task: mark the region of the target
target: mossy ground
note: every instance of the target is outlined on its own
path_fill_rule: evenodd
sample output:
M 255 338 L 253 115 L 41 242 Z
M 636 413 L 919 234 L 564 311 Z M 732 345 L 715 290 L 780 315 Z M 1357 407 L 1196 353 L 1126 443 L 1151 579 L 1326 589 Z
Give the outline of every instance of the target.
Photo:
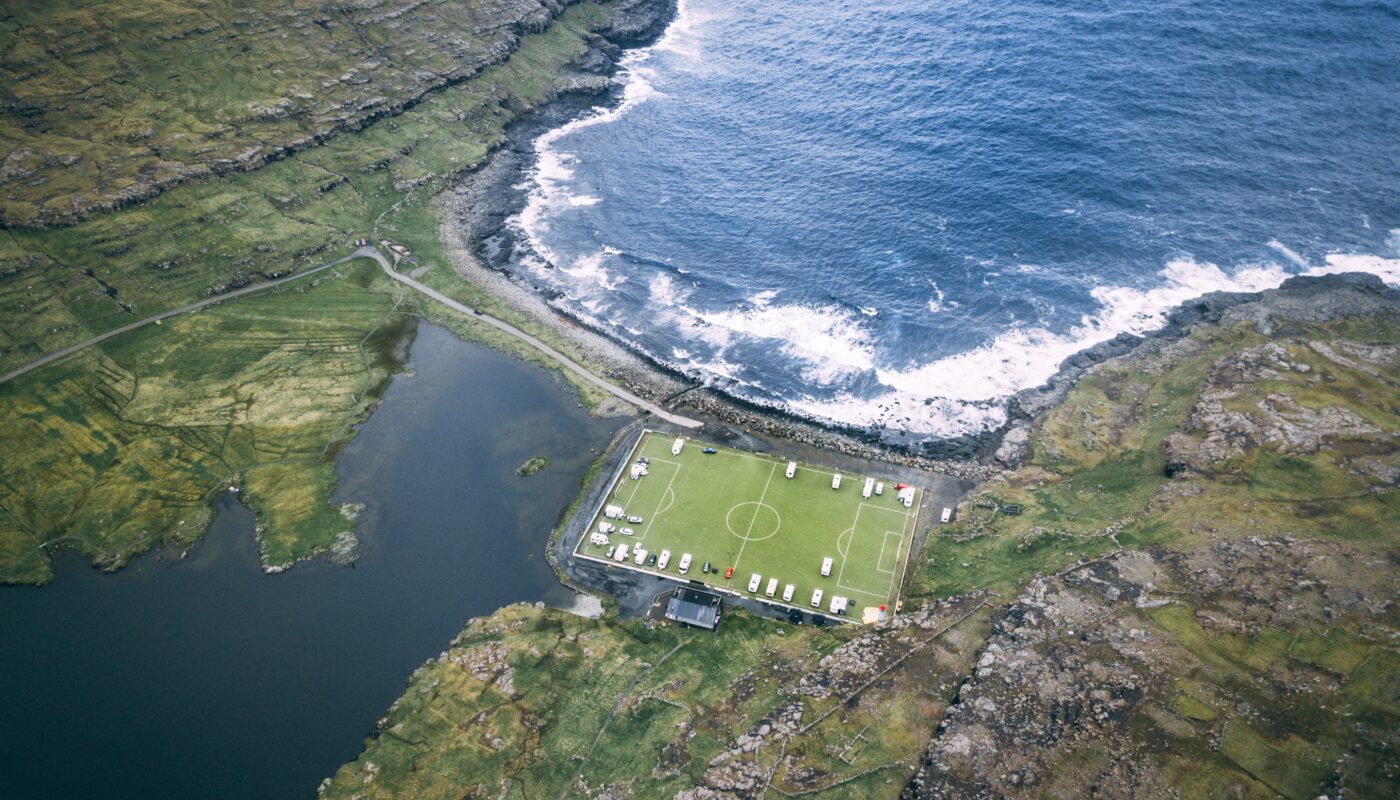
M 145 328 L 0 386 L 0 574 L 0 582 L 42 583 L 52 576 L 47 557 L 57 547 L 74 547 L 110 569 L 155 546 L 188 544 L 203 532 L 211 496 L 236 479 L 259 516 L 260 542 L 268 565 L 284 565 L 322 550 L 346 524 L 326 503 L 334 481 L 333 456 L 392 367 L 388 355 L 410 316 L 424 317 L 517 356 L 543 363 L 542 355 L 485 325 L 400 296 L 371 265 L 349 265 L 338 278 L 323 276 Z M 584 51 L 586 32 L 609 12 L 606 5 L 584 3 L 571 7 L 542 32 L 522 36 L 510 58 L 393 116 L 261 168 L 170 189 L 149 201 L 56 230 L 0 230 L 0 371 L 120 325 L 240 285 L 327 261 L 349 250 L 351 239 L 376 233 L 408 244 L 418 263 L 436 265 L 424 279 L 434 288 L 530 331 L 563 352 L 577 355 L 568 341 L 512 312 L 455 274 L 441 248 L 433 197 L 501 142 L 507 125 L 557 93 L 600 78 L 572 74 L 567 65 Z M 590 386 L 581 397 L 595 404 L 599 393 Z
M 517 607 L 473 623 L 446 656 L 420 669 L 360 758 L 338 771 L 324 797 L 581 796 L 611 787 L 631 797 L 668 797 L 698 784 L 715 786 L 715 770 L 748 763 L 782 795 L 864 798 L 899 796 L 1002 611 L 990 606 L 949 631 L 944 642 L 897 665 L 855 698 L 794 696 L 792 685 L 861 629 L 819 630 L 729 614 L 717 635 Z M 982 489 L 930 543 L 907 605 L 989 589 L 1005 604 L 1034 579 L 1114 551 L 1141 548 L 1202 559 L 1212 545 L 1284 533 L 1322 548 L 1308 568 L 1370 597 L 1382 598 L 1394 574 L 1375 570 L 1396 547 L 1395 492 L 1374 476 L 1358 476 L 1347 461 L 1375 444 L 1334 442 L 1316 452 L 1291 455 L 1257 446 L 1219 475 L 1168 478 L 1162 441 L 1185 427 L 1218 360 L 1267 341 L 1251 328 L 1208 327 L 1164 356 L 1116 361 L 1087 375 L 1036 427 L 1030 463 Z M 1183 797 L 1316 797 L 1341 772 L 1358 796 L 1380 796 L 1388 785 L 1386 736 L 1400 711 L 1394 687 L 1400 664 L 1384 620 L 1330 608 L 1317 593 L 1298 591 L 1270 606 L 1261 600 L 1281 579 L 1272 565 L 1247 596 L 1238 580 L 1210 596 L 1185 591 L 1164 573 L 1156 589 L 1172 599 L 1159 608 L 1118 604 L 1094 636 L 1149 629 L 1166 644 L 1155 657 L 1169 665 L 1120 732 Z M 1385 324 L 1342 322 L 1293 331 L 1287 353 L 1312 370 L 1251 392 L 1292 392 L 1314 408 L 1337 406 L 1355 410 L 1388 436 L 1400 430 L 1400 392 L 1391 378 L 1323 362 L 1307 341 L 1400 342 L 1400 333 Z M 1088 744 L 1059 753 L 1041 787 L 1046 796 L 1080 796 L 1110 764 L 1100 750 Z M 795 697 L 811 729 L 737 760 L 725 755 L 743 735 Z M 515 697 L 490 689 L 500 672 L 468 676 L 487 643 L 505 647 Z M 1075 646 L 1107 671 L 1121 656 L 1094 640 Z M 1241 619 L 1239 630 L 1205 629 L 1201 620 Z M 977 503 L 1023 506 L 1019 517 L 980 508 Z M 589 755 L 607 711 L 620 708 Z

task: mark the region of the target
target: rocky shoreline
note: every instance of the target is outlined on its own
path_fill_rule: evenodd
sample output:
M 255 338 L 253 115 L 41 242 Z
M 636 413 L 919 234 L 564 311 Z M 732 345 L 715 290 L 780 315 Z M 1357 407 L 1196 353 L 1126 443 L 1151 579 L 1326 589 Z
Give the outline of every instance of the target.
M 1008 402 L 1008 421 L 1000 427 L 974 435 L 902 445 L 888 440 L 875 431 L 838 426 L 739 398 L 706 386 L 587 323 L 556 304 L 558 293 L 530 283 L 508 267 L 519 244 L 505 222 L 525 206 L 527 192 L 523 180 L 535 161 L 534 142 L 540 135 L 596 108 L 621 103 L 621 88 L 613 83 L 600 89 L 596 78 L 615 75 L 624 48 L 646 46 L 658 39 L 675 14 L 674 0 L 634 0 L 596 39 L 574 68 L 593 79 L 574 81 L 576 88 L 558 96 L 508 129 L 505 143 L 436 199 L 444 220 L 439 235 L 455 270 L 514 310 L 555 331 L 578 348 L 595 371 L 640 396 L 705 418 L 722 432 L 726 426 L 845 454 L 972 480 L 984 480 L 1025 460 L 1030 429 L 1040 413 L 1056 404 L 1083 374 L 1104 362 L 1129 353 L 1146 343 L 1185 338 L 1197 325 L 1218 323 L 1241 306 L 1259 304 L 1249 315 L 1264 320 L 1275 309 L 1291 308 L 1304 299 L 1327 319 L 1348 314 L 1348 301 L 1319 301 L 1319 293 L 1334 295 L 1333 289 L 1363 287 L 1369 291 L 1387 291 L 1378 277 L 1362 274 L 1290 279 L 1276 289 L 1255 293 L 1212 293 L 1184 303 L 1167 314 L 1163 327 L 1142 336 L 1123 334 L 1072 355 L 1045 384 L 1018 392 Z

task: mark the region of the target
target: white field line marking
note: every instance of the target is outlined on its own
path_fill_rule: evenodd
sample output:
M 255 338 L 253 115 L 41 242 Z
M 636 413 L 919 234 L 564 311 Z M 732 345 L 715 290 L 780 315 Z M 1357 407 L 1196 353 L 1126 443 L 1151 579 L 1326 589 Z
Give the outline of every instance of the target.
M 899 571 L 898 575 L 900 579 L 899 592 L 896 596 L 891 598 L 891 610 L 899 604 L 903 586 L 903 578 L 908 569 L 909 560 L 912 556 L 913 546 L 913 538 L 917 529 L 917 521 L 925 496 L 925 491 L 921 488 L 916 491 L 916 498 L 910 518 L 906 522 L 905 531 L 911 546 L 905 549 L 905 564 Z
M 738 553 L 732 566 L 737 571 L 744 550 L 748 541 L 748 536 L 756 519 L 759 509 L 762 505 L 768 489 L 771 484 L 772 478 L 776 471 L 778 464 L 774 462 L 767 481 L 758 501 L 755 511 Z
M 895 568 L 898 564 L 901 553 L 900 548 L 902 544 L 902 533 L 888 530 L 884 532 L 881 550 L 877 560 L 876 571 L 891 575 L 895 574 Z M 879 565 L 884 563 L 884 557 L 890 535 L 896 537 L 896 550 L 894 556 L 895 564 L 889 569 L 884 569 Z
M 838 573 L 837 584 L 840 588 L 889 601 L 894 589 L 894 580 L 897 573 L 892 573 L 887 590 L 883 595 L 843 583 L 844 567 L 847 562 L 848 558 L 843 556 L 841 569 Z M 862 510 L 868 507 L 878 511 L 900 514 L 905 524 L 900 527 L 903 528 L 907 526 L 908 513 L 862 502 L 858 507 L 852 528 L 853 532 L 848 550 L 854 545 L 854 537 L 859 533 L 859 517 Z M 877 572 L 885 572 L 879 569 L 879 561 L 875 565 Z M 882 538 L 882 553 L 884 547 L 883 536 Z
M 648 535 L 658 516 L 662 513 L 662 505 L 665 501 L 667 493 L 672 493 L 672 488 L 674 481 L 679 474 L 682 465 L 675 462 L 662 462 L 673 464 L 676 468 L 666 488 L 662 493 L 658 501 L 656 509 L 650 518 L 640 536 L 634 538 L 639 542 L 644 541 Z M 667 511 L 671 506 L 667 506 Z
M 619 464 L 614 475 L 611 480 L 611 486 L 600 499 L 585 529 L 580 535 L 574 549 L 574 555 L 584 555 L 583 550 L 588 534 L 594 529 L 594 525 L 602 518 L 605 507 L 610 499 L 617 499 L 613 496 L 618 492 L 627 470 L 627 466 L 633 459 L 641 448 L 649 432 L 645 428 L 630 450 L 628 456 Z
M 877 482 L 882 481 L 887 483 L 899 482 L 892 478 L 882 478 L 878 476 L 858 476 L 851 472 L 825 471 L 798 463 L 797 472 L 809 472 L 829 478 L 840 473 L 844 478 L 851 478 L 863 481 L 864 477 L 873 477 Z M 747 458 L 780 465 L 785 468 L 787 463 L 791 459 L 780 459 L 768 456 L 726 449 L 718 451 L 722 454 Z M 922 487 L 914 487 L 918 490 L 922 491 Z M 883 509 L 887 510 L 896 511 L 899 509 Z M 878 506 L 871 507 L 883 508 Z

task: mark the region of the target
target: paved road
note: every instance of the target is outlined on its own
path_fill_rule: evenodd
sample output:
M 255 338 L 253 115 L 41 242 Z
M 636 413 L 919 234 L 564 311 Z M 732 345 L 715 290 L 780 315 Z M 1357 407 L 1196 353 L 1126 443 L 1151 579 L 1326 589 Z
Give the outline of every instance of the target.
M 588 382 L 631 404 L 643 409 L 660 418 L 679 426 L 687 428 L 700 428 L 703 422 L 675 414 L 653 403 L 631 393 L 599 377 L 532 335 L 508 323 L 470 308 L 404 274 L 398 273 L 376 248 L 369 246 L 356 250 L 355 255 L 361 255 L 375 259 L 391 278 L 463 314 L 483 322 L 503 331 L 535 348 Z
M 371 255 L 363 251 L 373 248 L 361 248 L 350 255 L 279 279 L 251 285 L 133 322 L 48 354 L 0 376 L 0 385 L 45 365 L 63 358 L 103 341 L 150 324 L 184 313 L 195 311 L 220 302 L 272 288 L 330 268 L 348 261 Z
M 393 279 L 463 314 L 493 326 L 541 351 L 581 378 L 623 400 L 674 424 L 688 428 L 699 428 L 702 422 L 674 414 L 663 408 L 614 385 L 590 372 L 569 358 L 528 333 L 510 324 L 470 308 L 413 279 L 394 270 L 389 261 L 374 246 L 363 246 L 349 255 L 295 274 L 231 291 L 214 297 L 141 319 L 48 354 L 0 376 L 1 384 L 111 338 L 173 316 L 198 310 L 217 303 L 265 290 L 296 280 L 357 258 L 372 258 Z

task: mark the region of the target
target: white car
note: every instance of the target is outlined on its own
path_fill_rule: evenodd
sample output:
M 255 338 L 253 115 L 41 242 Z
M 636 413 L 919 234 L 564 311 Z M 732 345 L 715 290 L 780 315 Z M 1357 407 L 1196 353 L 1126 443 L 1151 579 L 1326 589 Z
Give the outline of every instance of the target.
M 639 546 L 636 548 L 634 558 L 634 565 L 641 566 L 645 562 L 648 552 L 646 549 Z
M 624 536 L 634 536 L 635 532 L 633 528 L 627 527 L 623 527 L 618 530 L 617 533 Z
M 782 599 L 785 602 L 791 602 L 795 591 L 795 584 L 787 584 L 784 589 Z
M 748 585 L 748 592 L 757 592 L 761 581 L 761 576 L 757 573 L 753 573 Z
M 644 521 L 643 517 L 635 515 L 631 515 L 627 517 L 627 522 L 634 524 L 639 524 Z
M 819 588 L 814 590 L 811 601 L 811 606 L 815 608 L 819 608 L 823 597 L 823 590 Z
M 679 574 L 687 574 L 691 564 L 692 556 L 688 552 L 682 555 L 678 568 Z
M 671 554 L 669 550 L 663 550 L 660 554 L 657 566 L 661 570 L 665 570 L 669 563 Z

